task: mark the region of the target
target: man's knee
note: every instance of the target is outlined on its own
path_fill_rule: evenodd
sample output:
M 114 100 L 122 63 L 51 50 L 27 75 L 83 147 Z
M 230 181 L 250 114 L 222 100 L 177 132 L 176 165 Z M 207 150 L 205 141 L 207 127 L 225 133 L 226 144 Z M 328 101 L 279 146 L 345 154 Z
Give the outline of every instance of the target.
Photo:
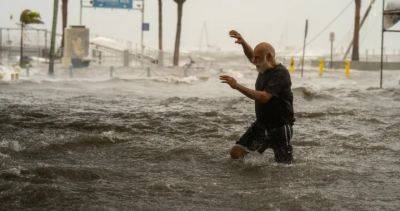
M 247 153 L 247 151 L 241 147 L 239 146 L 235 146 L 231 148 L 230 154 L 232 159 L 240 159 L 244 157 Z

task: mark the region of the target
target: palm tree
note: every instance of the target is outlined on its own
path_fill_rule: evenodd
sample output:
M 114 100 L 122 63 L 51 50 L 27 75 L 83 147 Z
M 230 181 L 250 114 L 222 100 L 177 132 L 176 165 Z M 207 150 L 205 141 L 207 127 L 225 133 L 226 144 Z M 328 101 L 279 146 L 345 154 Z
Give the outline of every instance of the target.
M 159 64 L 162 65 L 163 65 L 163 48 L 162 31 L 162 0 L 158 0 L 158 4 L 159 20 L 158 18 L 159 24 L 159 34 L 158 32 L 159 40 Z
M 55 56 L 54 54 L 55 50 L 56 32 L 57 29 L 58 11 L 59 0 L 54 0 L 53 7 L 53 18 L 52 22 L 51 39 L 49 57 L 49 67 L 48 74 L 51 76 L 55 75 L 54 74 L 54 62 Z
M 23 57 L 23 36 L 24 28 L 26 25 L 33 24 L 41 24 L 43 23 L 41 20 L 40 14 L 37 12 L 32 11 L 28 9 L 27 9 L 23 11 L 20 16 L 21 31 L 20 44 L 20 62 L 19 62 L 21 67 L 24 66 Z
M 178 14 L 177 25 L 176 34 L 175 45 L 174 56 L 173 65 L 176 66 L 179 64 L 179 56 L 180 40 L 181 34 L 182 16 L 183 4 L 184 4 L 186 0 L 174 0 L 178 7 Z
M 359 41 L 360 23 L 360 16 L 361 4 L 361 0 L 355 0 L 355 19 L 354 30 L 353 43 L 354 41 L 353 48 L 352 57 L 352 61 L 359 61 Z
M 61 45 L 62 49 L 64 46 L 64 35 L 65 37 L 64 33 L 65 29 L 67 26 L 68 10 L 68 0 L 62 0 L 62 36 Z

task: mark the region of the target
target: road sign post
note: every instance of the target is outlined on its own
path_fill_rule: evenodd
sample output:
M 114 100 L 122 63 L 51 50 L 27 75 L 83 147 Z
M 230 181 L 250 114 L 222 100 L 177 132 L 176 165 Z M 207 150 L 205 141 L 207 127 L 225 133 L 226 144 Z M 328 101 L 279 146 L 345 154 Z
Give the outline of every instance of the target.
M 301 69 L 301 77 L 303 78 L 304 67 L 305 53 L 306 45 L 306 41 L 308 34 L 309 22 L 307 18 L 305 25 L 305 33 L 304 37 L 303 50 L 302 60 Z
M 330 67 L 332 70 L 333 66 L 333 44 L 335 40 L 335 34 L 336 33 L 332 32 L 331 31 L 330 36 L 331 51 L 330 54 Z

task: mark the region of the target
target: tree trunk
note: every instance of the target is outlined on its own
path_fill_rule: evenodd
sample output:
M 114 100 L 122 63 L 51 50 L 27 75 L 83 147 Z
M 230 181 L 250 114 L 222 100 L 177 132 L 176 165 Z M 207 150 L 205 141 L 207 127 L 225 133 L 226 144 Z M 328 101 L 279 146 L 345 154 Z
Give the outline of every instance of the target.
M 359 61 L 359 41 L 360 23 L 360 16 L 361 4 L 361 0 L 355 0 L 355 18 L 354 29 L 354 33 L 353 42 L 354 40 L 352 56 L 352 61 Z
M 52 27 L 51 36 L 50 52 L 49 59 L 49 69 L 48 73 L 50 76 L 54 75 L 54 66 L 55 52 L 55 48 L 56 34 L 57 24 L 58 10 L 59 0 L 54 0 L 53 13 Z
M 21 30 L 20 45 L 20 57 L 19 64 L 21 68 L 23 64 L 22 65 L 23 61 L 23 33 L 24 25 L 21 21 Z
M 181 30 L 182 12 L 184 0 L 179 0 L 181 1 L 176 1 L 178 5 L 178 12 L 177 27 L 175 43 L 174 57 L 173 64 L 174 66 L 178 66 L 179 64 L 179 52 L 180 44 Z
M 64 39 L 65 35 L 64 34 L 66 26 L 67 28 L 68 8 L 68 0 L 62 0 L 62 35 L 61 46 L 63 49 L 64 45 Z
M 158 7 L 159 16 L 158 20 L 159 24 L 159 31 L 158 35 L 159 43 L 159 56 L 158 61 L 159 59 L 159 65 L 163 65 L 163 36 L 162 17 L 162 0 L 158 0 Z

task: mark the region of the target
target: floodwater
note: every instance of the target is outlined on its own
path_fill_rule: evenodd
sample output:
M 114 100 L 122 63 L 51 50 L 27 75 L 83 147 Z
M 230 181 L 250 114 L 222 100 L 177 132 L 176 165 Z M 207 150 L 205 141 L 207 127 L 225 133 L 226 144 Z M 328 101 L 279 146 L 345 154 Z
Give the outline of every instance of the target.
M 377 89 L 379 72 L 354 71 L 350 79 L 345 78 L 342 70 L 330 71 L 320 79 L 315 71 L 308 70 L 302 80 L 297 72 L 292 75 L 296 117 L 293 142 L 295 161 L 293 165 L 279 165 L 273 162 L 273 154 L 270 149 L 261 155 L 255 153 L 240 161 L 232 161 L 229 156 L 229 150 L 255 118 L 253 102 L 218 81 L 218 72 L 210 73 L 209 80 L 181 80 L 152 77 L 121 77 L 111 80 L 85 80 L 71 79 L 22 80 L 16 83 L 4 82 L 0 84 L 0 210 L 24 209 L 107 210 L 190 210 L 320 210 L 400 210 L 400 71 L 385 72 L 385 89 Z M 250 87 L 254 86 L 256 74 L 248 70 L 226 71 L 238 77 L 238 81 Z

